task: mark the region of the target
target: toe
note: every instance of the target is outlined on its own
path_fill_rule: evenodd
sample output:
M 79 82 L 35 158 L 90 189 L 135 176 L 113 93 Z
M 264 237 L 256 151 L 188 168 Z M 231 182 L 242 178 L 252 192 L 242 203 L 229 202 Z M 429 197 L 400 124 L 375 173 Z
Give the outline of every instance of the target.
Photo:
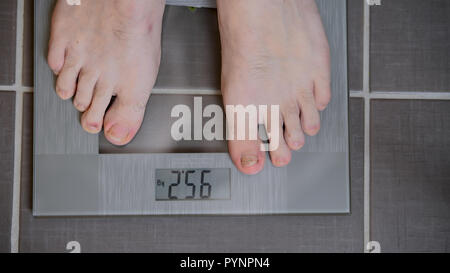
M 74 100 L 74 104 L 75 108 L 81 112 L 86 111 L 89 107 L 91 103 L 94 91 L 95 86 L 99 76 L 97 72 L 88 70 L 82 69 L 80 73 L 77 88 L 76 94 Z
M 66 38 L 64 38 L 68 36 L 64 32 L 64 30 L 61 23 L 66 21 L 61 18 L 57 18 L 56 11 L 52 18 L 51 30 L 48 48 L 48 53 L 47 57 L 48 65 L 55 75 L 58 75 L 63 67 L 65 59 L 66 50 L 68 42 Z
M 278 146 L 279 147 L 275 150 L 270 152 L 270 156 L 272 163 L 275 167 L 282 167 L 288 165 L 291 160 L 291 151 L 284 138 L 282 132 L 283 132 L 281 126 L 279 129 Z M 276 139 L 272 139 L 269 141 L 277 141 Z
M 238 170 L 245 174 L 251 175 L 255 174 L 259 172 L 263 169 L 265 160 L 265 153 L 260 150 L 260 141 L 240 140 L 235 140 L 233 141 L 229 141 L 228 145 L 229 149 L 229 153 L 232 160 Z
M 113 86 L 105 82 L 98 81 L 96 86 L 94 92 L 93 98 L 90 106 L 88 110 L 84 112 L 81 119 L 81 123 L 84 130 L 90 133 L 95 134 L 100 132 L 102 128 L 103 123 L 103 119 L 105 115 L 105 112 L 111 100 L 113 92 Z
M 51 38 L 49 44 L 49 49 L 47 59 L 48 65 L 55 75 L 58 75 L 63 67 L 64 63 L 66 46 L 65 42 L 62 40 L 58 40 L 54 38 Z
M 66 58 L 64 65 L 59 74 L 56 83 L 56 90 L 57 94 L 62 98 L 60 99 L 66 100 L 72 98 L 75 92 L 76 88 L 77 81 L 81 66 L 79 62 L 79 59 L 75 58 Z
M 138 100 L 133 97 L 129 99 L 119 94 L 109 110 L 108 111 L 105 117 L 104 126 L 105 137 L 114 145 L 126 145 L 134 138 L 142 123 L 148 98 L 142 100 Z
M 324 77 L 320 77 L 315 81 L 314 85 L 314 94 L 317 110 L 321 111 L 325 110 L 331 100 L 331 89 L 330 84 L 329 75 L 328 75 Z
M 298 102 L 300 107 L 301 113 L 301 122 L 303 130 L 307 135 L 314 136 L 319 132 L 320 128 L 320 116 L 316 106 L 314 95 L 312 89 L 301 89 L 299 92 Z
M 297 105 L 291 107 L 287 107 L 285 111 L 283 111 L 283 116 L 285 128 L 284 133 L 284 137 L 287 144 L 291 150 L 297 150 L 301 149 L 304 145 L 305 141 L 305 137 L 301 127 L 300 114 L 299 109 Z

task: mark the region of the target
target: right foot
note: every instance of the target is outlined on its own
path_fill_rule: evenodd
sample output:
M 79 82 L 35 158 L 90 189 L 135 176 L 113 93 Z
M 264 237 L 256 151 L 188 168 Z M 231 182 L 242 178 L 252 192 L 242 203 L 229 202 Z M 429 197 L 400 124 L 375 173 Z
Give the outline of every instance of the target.
M 142 123 L 147 102 L 156 79 L 160 63 L 161 49 L 161 34 L 162 20 L 165 4 L 165 0 L 107 0 L 83 1 L 80 6 L 69 6 L 66 0 L 58 0 L 53 15 L 48 57 L 49 66 L 57 76 L 56 91 L 59 96 L 65 100 L 73 98 L 73 102 L 76 109 L 83 113 L 81 119 L 82 126 L 87 132 L 95 134 L 100 132 L 103 127 L 106 138 L 115 145 L 124 145 L 128 143 L 134 138 Z M 117 97 L 107 112 L 106 111 L 113 96 Z
M 269 141 L 279 147 L 270 152 L 270 157 L 274 166 L 279 167 L 286 166 L 291 160 L 291 151 L 299 150 L 305 144 L 305 134 L 312 136 L 317 134 L 320 128 L 320 111 L 324 110 L 330 100 L 330 61 L 328 41 L 323 28 L 320 15 L 314 0 L 217 0 L 222 46 L 222 92 L 225 105 L 252 105 L 280 106 L 280 126 L 270 124 L 270 118 L 266 121 L 270 131 L 279 130 L 279 137 Z M 232 140 L 228 145 L 231 158 L 238 169 L 245 174 L 255 174 L 263 169 L 266 154 L 261 151 L 259 141 L 245 140 Z

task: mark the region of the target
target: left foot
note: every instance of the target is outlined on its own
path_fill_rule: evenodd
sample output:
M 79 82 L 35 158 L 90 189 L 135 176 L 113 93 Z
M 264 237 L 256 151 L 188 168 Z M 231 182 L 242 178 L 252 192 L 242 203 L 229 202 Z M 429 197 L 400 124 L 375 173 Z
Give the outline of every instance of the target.
M 103 128 L 107 139 L 112 143 L 118 145 L 125 145 L 133 139 L 142 123 L 146 106 L 158 72 L 161 52 L 161 47 L 160 43 L 162 20 L 165 4 L 165 0 L 98 0 L 84 1 L 78 6 L 69 6 L 65 0 L 58 0 L 52 17 L 51 38 L 49 44 L 48 62 L 50 67 L 58 77 L 56 85 L 56 92 L 64 100 L 72 98 L 76 109 L 83 113 L 81 120 L 82 127 L 88 132 L 95 134 L 100 132 Z M 113 96 L 117 97 L 111 107 L 107 110 Z
M 219 23 L 222 43 L 222 93 L 225 105 L 267 105 L 269 110 L 271 105 L 279 105 L 281 119 L 278 149 L 270 152 L 272 163 L 278 167 L 287 165 L 291 159 L 291 150 L 298 150 L 304 145 L 305 139 L 304 133 L 312 136 L 318 133 L 320 126 L 320 111 L 325 109 L 330 100 L 330 60 L 328 43 L 317 7 L 314 0 L 218 0 Z M 254 174 L 262 170 L 265 157 L 257 141 L 229 141 L 229 153 L 236 167 L 243 173 Z

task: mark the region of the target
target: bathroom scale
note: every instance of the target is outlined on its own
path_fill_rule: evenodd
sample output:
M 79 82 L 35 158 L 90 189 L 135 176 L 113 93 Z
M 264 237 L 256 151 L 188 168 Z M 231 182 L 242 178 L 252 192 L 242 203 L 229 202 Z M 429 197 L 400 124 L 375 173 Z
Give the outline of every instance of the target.
M 51 14 L 55 0 L 41 0 L 35 2 L 35 81 L 34 104 L 34 167 L 33 212 L 35 216 L 147 215 L 235 215 L 288 214 L 344 214 L 350 212 L 347 61 L 346 1 L 321 0 L 317 2 L 330 43 L 332 62 L 332 101 L 326 110 L 321 113 L 322 129 L 316 137 L 307 137 L 305 146 L 299 151 L 293 153 L 292 160 L 288 167 L 274 168 L 268 157 L 263 171 L 256 175 L 244 175 L 235 168 L 228 154 L 226 141 L 213 140 L 174 141 L 169 133 L 174 120 L 171 116 L 171 111 L 175 105 L 183 104 L 191 107 L 200 102 L 204 108 L 211 104 L 223 107 L 220 92 L 220 75 L 221 67 L 220 38 L 214 1 L 169 1 L 166 10 L 164 17 L 162 40 L 162 60 L 158 78 L 148 105 L 142 128 L 131 143 L 123 147 L 112 146 L 102 134 L 92 135 L 84 132 L 80 124 L 80 113 L 75 110 L 71 101 L 61 101 L 55 93 L 55 79 L 46 62 Z M 204 7 L 195 9 L 188 8 L 183 5 Z M 201 125 L 208 121 L 204 118 L 200 118 Z

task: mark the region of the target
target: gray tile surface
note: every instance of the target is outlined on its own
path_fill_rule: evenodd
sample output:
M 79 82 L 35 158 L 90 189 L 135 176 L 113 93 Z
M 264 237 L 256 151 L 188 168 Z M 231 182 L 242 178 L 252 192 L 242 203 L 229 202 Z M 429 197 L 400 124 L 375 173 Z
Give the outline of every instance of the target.
M 371 151 L 372 159 L 371 212 L 371 239 L 379 241 L 383 252 L 450 252 L 450 116 L 450 101 L 388 101 L 377 100 L 372 102 Z
M 357 0 L 347 0 L 348 34 L 348 69 L 349 73 L 348 74 L 349 86 L 350 90 L 363 90 L 363 6 L 363 1 Z
M 12 198 L 14 163 L 14 143 L 15 121 L 15 92 L 0 92 L 0 253 L 6 252 L 10 252 L 10 238 L 12 207 Z
M 33 86 L 33 73 L 34 39 L 34 0 L 24 0 L 24 22 L 23 45 L 23 62 L 22 81 L 24 86 Z
M 17 8 L 17 4 L 16 0 L 2 0 L 0 3 L 0 85 L 10 85 L 14 84 L 15 80 L 16 39 L 16 26 Z
M 373 91 L 450 91 L 450 0 L 396 0 L 394 1 L 383 1 L 381 6 L 371 8 L 371 85 Z
M 363 153 L 363 102 L 358 99 L 351 100 L 351 136 L 352 214 L 339 216 L 275 216 L 191 217 L 114 217 L 36 218 L 31 216 L 32 167 L 32 96 L 27 94 L 24 99 L 24 136 L 22 176 L 20 246 L 21 252 L 64 252 L 66 243 L 73 240 L 80 241 L 83 252 L 234 252 L 316 252 L 323 251 L 342 252 L 359 252 L 363 250 Z

